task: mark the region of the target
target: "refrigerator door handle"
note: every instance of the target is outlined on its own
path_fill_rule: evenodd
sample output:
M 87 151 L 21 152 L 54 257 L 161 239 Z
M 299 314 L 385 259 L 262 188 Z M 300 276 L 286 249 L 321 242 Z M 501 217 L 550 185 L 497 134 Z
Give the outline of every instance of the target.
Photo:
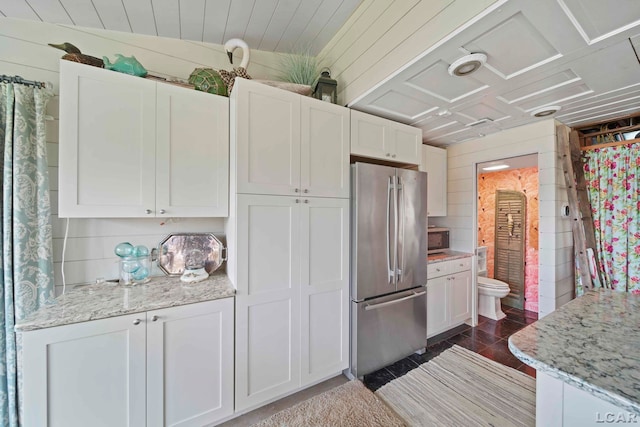
M 393 183 L 393 188 L 394 200 L 393 204 L 394 210 L 394 240 L 393 273 L 394 283 L 397 289 L 398 278 L 396 272 L 397 274 L 398 262 L 398 194 L 397 177 L 392 177 Z
M 387 306 L 392 305 L 411 299 L 419 297 L 426 294 L 426 291 L 421 291 L 419 292 L 413 292 L 413 294 L 400 298 L 399 299 L 377 304 L 368 304 L 365 306 L 365 310 L 373 310 L 381 308 Z
M 389 237 L 391 231 L 390 214 L 390 210 L 391 194 L 394 189 L 394 177 L 389 177 L 388 181 L 387 192 L 386 217 L 386 257 L 387 265 L 388 283 L 394 282 L 395 278 L 395 263 L 392 270 L 391 261 L 391 243 Z
M 397 243 L 398 261 L 396 265 L 396 270 L 397 282 L 402 282 L 402 275 L 404 268 L 405 259 L 404 254 L 405 223 L 405 193 L 403 189 L 402 181 L 400 175 L 397 178 L 397 191 L 399 195 L 398 200 L 399 209 L 400 213 L 398 217 L 402 222 L 399 231 L 401 238 L 397 237 Z

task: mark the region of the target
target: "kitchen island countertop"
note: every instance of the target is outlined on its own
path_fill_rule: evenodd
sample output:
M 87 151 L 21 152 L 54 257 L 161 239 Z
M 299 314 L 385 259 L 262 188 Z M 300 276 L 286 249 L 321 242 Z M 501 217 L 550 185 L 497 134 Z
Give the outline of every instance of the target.
M 509 337 L 509 348 L 517 358 L 537 370 L 635 414 L 640 414 L 640 327 L 640 296 L 607 290 L 591 291 L 561 307 L 547 316 Z
M 15 331 L 22 332 L 129 314 L 225 298 L 234 297 L 235 291 L 225 272 L 216 272 L 204 281 L 190 284 L 182 283 L 179 277 L 152 277 L 150 282 L 141 285 L 125 286 L 108 282 L 99 284 L 79 285 L 58 297 L 50 304 L 42 307 L 30 315 L 16 323 Z
M 474 255 L 471 253 L 462 252 L 450 250 L 446 250 L 440 253 L 436 253 L 427 255 L 427 260 L 428 264 L 430 264 L 458 259 L 470 257 Z

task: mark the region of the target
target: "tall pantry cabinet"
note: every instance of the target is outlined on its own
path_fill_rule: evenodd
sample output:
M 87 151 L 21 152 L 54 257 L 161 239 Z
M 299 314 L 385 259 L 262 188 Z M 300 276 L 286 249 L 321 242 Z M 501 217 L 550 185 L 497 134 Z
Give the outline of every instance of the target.
M 348 364 L 349 196 L 349 109 L 247 80 L 237 78 L 231 97 L 231 174 L 230 215 L 226 224 L 230 257 L 227 273 L 236 285 L 236 411 L 248 410 L 269 401 L 340 373 Z

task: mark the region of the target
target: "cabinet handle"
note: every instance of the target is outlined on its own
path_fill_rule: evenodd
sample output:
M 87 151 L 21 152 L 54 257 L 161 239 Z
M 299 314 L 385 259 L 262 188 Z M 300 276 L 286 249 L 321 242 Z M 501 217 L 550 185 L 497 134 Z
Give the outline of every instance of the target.
M 304 192 L 305 193 L 309 193 L 309 190 L 308 189 L 304 189 L 303 193 Z
M 165 214 L 167 212 L 163 209 L 160 209 L 159 213 L 161 214 Z
M 151 214 L 152 212 L 152 210 L 150 209 L 146 209 L 145 212 L 147 214 Z
M 295 188 L 294 191 L 295 193 L 299 193 L 300 191 L 300 189 L 299 188 Z
M 153 315 L 151 319 L 154 323 L 155 322 L 159 319 L 159 316 L 155 315 Z
M 394 154 L 390 157 L 395 158 L 396 156 L 396 154 Z
M 139 325 L 141 323 L 141 319 L 135 319 L 133 322 L 134 325 Z

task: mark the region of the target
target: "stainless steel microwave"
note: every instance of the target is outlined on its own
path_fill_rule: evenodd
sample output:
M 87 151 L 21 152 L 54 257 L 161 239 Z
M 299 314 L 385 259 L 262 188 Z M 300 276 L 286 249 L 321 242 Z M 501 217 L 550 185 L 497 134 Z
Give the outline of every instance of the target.
M 432 227 L 428 229 L 428 254 L 443 252 L 449 248 L 449 229 L 440 227 Z

